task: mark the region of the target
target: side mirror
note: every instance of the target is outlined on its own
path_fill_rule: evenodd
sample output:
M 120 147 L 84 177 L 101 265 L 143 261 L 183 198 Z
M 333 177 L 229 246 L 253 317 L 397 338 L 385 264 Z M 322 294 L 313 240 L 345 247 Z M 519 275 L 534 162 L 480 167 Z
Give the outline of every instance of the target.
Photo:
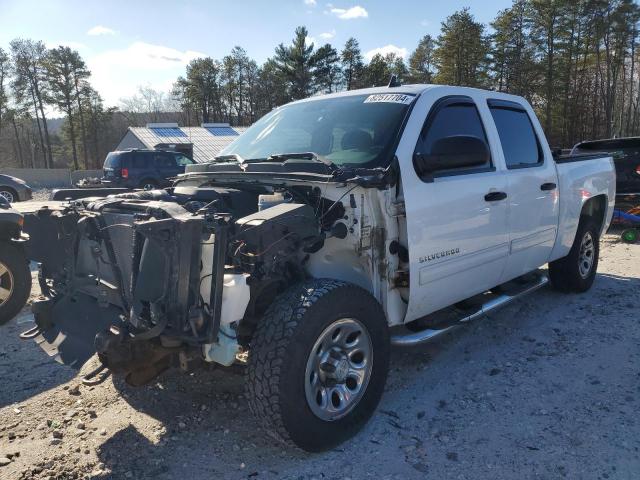
M 418 153 L 414 154 L 414 167 L 419 176 L 427 179 L 432 178 L 433 174 L 438 171 L 469 167 L 480 166 L 486 164 L 490 158 L 490 152 L 486 143 L 481 139 L 474 136 L 459 135 L 441 138 L 434 143 L 432 150 L 429 154 Z

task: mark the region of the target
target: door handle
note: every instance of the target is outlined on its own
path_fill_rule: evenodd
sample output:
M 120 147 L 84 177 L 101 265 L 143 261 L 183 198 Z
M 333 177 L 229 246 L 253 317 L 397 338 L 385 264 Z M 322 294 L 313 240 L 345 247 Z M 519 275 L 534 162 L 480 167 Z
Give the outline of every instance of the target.
M 541 190 L 544 191 L 551 191 L 556 189 L 557 187 L 556 183 L 550 182 L 548 183 L 543 183 L 540 187 Z
M 507 198 L 507 194 L 504 192 L 488 192 L 484 197 L 485 201 L 490 202 L 503 200 Z

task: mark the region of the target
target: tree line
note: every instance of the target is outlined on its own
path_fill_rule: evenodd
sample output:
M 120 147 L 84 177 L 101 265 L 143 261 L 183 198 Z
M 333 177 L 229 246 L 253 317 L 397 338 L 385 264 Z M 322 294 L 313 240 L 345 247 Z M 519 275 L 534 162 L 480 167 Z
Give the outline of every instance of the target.
M 20 39 L 12 40 L 7 51 L 0 49 L 0 165 L 32 167 L 69 166 L 73 168 L 99 168 L 106 153 L 116 145 L 128 126 L 142 125 L 150 121 L 176 121 L 183 125 L 198 125 L 205 122 L 228 122 L 234 125 L 248 125 L 277 106 L 312 95 L 388 84 L 392 74 L 402 83 L 433 83 L 486 88 L 523 96 L 534 106 L 553 146 L 568 147 L 583 139 L 638 135 L 640 128 L 640 75 L 638 64 L 638 30 L 640 7 L 632 0 L 514 0 L 512 6 L 499 12 L 488 26 L 477 21 L 467 8 L 446 17 L 437 36 L 424 35 L 406 60 L 395 53 L 373 55 L 367 62 L 356 39 L 350 37 L 340 50 L 328 43 L 318 47 L 309 41 L 307 28 L 298 26 L 290 44 L 280 44 L 261 66 L 238 45 L 223 59 L 201 58 L 193 59 L 168 93 L 141 86 L 136 95 L 121 100 L 121 108 L 106 108 L 99 94 L 91 87 L 89 70 L 79 53 L 67 47 L 47 49 L 42 42 Z M 65 118 L 58 133 L 51 135 L 46 113 L 54 110 Z

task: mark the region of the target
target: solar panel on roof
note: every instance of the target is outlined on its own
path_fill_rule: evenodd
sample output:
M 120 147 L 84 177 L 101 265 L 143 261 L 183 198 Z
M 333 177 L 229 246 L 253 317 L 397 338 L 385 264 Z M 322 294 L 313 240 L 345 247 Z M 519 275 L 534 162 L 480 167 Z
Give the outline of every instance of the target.
M 187 135 L 179 128 L 151 128 L 150 130 L 156 135 L 160 137 L 186 137 Z
M 230 127 L 207 127 L 206 130 L 209 131 L 212 135 L 217 136 L 236 136 L 240 134 L 237 131 Z

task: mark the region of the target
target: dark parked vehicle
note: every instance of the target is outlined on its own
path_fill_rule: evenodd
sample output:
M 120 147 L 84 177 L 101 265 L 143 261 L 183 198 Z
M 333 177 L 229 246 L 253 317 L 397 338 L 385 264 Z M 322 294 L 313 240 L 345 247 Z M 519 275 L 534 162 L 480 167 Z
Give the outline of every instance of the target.
M 104 173 L 103 183 L 114 187 L 141 188 L 150 190 L 171 185 L 169 179 L 185 171 L 185 166 L 196 163 L 191 159 L 180 152 L 170 151 L 148 150 L 127 150 L 110 152 L 106 157 L 103 169 Z
M 32 189 L 21 179 L 7 175 L 0 174 L 0 196 L 10 203 L 29 200 L 32 198 Z
M 5 324 L 17 314 L 25 304 L 30 294 L 32 281 L 28 261 L 23 247 L 22 228 L 24 220 L 23 215 L 13 209 L 4 197 L 0 196 L 0 325 Z
M 616 186 L 618 195 L 640 194 L 640 137 L 628 137 L 630 138 L 607 139 L 591 141 L 585 141 L 578 144 L 573 148 L 572 154 L 602 152 L 607 152 L 613 157 L 616 170 Z

